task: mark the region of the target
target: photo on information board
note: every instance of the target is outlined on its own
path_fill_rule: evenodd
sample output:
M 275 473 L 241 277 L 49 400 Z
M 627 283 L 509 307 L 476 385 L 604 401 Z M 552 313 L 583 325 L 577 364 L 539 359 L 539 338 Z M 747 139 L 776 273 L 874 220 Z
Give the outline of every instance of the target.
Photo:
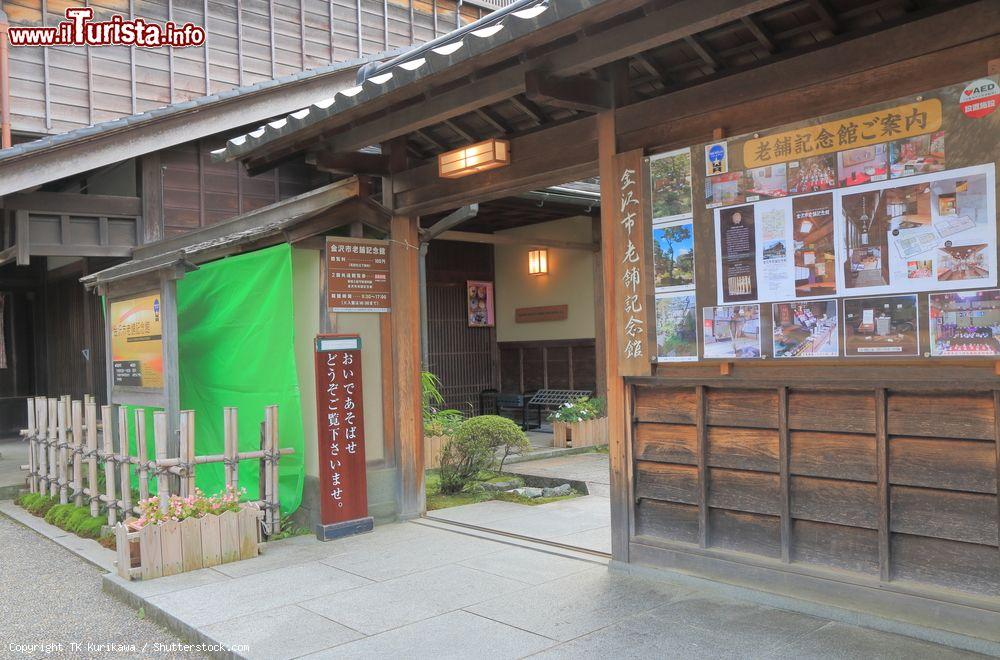
M 919 327 L 917 295 L 912 295 L 846 299 L 844 303 L 844 337 L 845 355 L 849 357 L 909 356 L 919 356 Z
M 838 302 L 833 299 L 779 303 L 772 305 L 773 333 L 773 350 L 775 358 L 794 358 L 835 357 L 839 355 Z
M 760 340 L 760 304 L 709 307 L 703 308 L 703 342 L 705 358 L 752 359 L 761 357 Z
M 656 341 L 658 362 L 679 362 L 694 361 L 698 360 L 697 313 L 695 296 L 693 292 L 685 293 L 657 294 L 655 298 Z
M 965 357 L 987 356 L 992 357 L 1000 356 L 1000 288 L 989 290 L 954 292 L 929 295 L 929 318 L 932 356 Z

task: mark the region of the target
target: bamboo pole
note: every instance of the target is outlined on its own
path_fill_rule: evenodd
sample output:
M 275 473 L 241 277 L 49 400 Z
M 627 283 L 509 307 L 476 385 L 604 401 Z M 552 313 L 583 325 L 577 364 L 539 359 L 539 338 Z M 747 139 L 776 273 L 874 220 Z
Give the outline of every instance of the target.
M 58 446 L 59 468 L 58 472 L 59 484 L 59 495 L 61 504 L 68 503 L 69 481 L 69 457 L 68 452 L 69 448 L 68 439 L 70 416 L 70 398 L 67 394 L 59 398 L 58 413 L 58 438 L 59 442 Z
M 101 407 L 101 411 L 103 435 L 102 442 L 104 456 L 105 486 L 108 504 L 108 524 L 112 526 L 117 523 L 117 509 L 112 505 L 115 501 L 115 475 L 114 462 L 107 457 L 113 454 L 113 437 L 112 408 L 109 404 Z
M 238 463 L 239 457 L 238 434 L 238 409 L 234 407 L 225 407 L 224 412 L 224 445 L 226 485 L 234 488 L 238 488 Z
M 43 397 L 35 397 L 37 431 L 36 436 L 35 449 L 37 453 L 36 463 L 37 467 L 37 473 L 35 478 L 36 484 L 36 492 L 44 493 L 45 491 L 47 464 L 47 451 L 45 443 L 47 432 L 47 400 Z
M 195 425 L 195 414 L 193 410 L 180 411 L 180 440 L 179 444 L 180 454 L 180 461 L 185 473 L 181 475 L 181 496 L 186 497 L 193 495 L 195 491 L 194 445 Z
M 97 406 L 92 396 L 88 397 L 85 406 L 86 444 L 87 450 L 88 472 L 87 485 L 91 491 L 90 512 L 92 517 L 97 517 L 99 513 L 99 500 L 93 495 L 97 493 L 98 484 L 97 429 Z
M 166 440 L 167 430 L 167 426 L 166 413 L 157 411 L 153 414 L 154 433 L 154 448 L 157 461 L 167 458 L 167 444 Z M 170 496 L 169 487 L 169 478 L 164 474 L 158 474 L 156 479 L 159 500 L 159 504 L 161 511 L 166 511 L 169 501 Z
M 83 408 L 82 401 L 76 400 L 71 402 L 72 436 L 71 444 L 73 451 L 73 480 L 74 504 L 80 508 L 83 504 L 83 481 L 82 462 L 83 440 Z
M 145 410 L 142 408 L 135 408 L 134 416 L 137 453 L 138 461 L 136 469 L 139 483 L 139 498 L 142 500 L 149 498 L 148 454 L 146 431 L 146 425 Z
M 130 461 L 119 461 L 120 482 L 119 487 L 121 492 L 122 510 L 123 519 L 127 517 L 131 510 L 131 486 Z M 125 412 L 121 406 L 116 406 L 116 415 L 118 423 L 118 432 L 119 454 L 124 457 L 128 457 L 130 453 L 130 446 L 127 425 L 127 420 Z
M 268 532 L 269 536 L 277 532 L 280 522 L 280 515 L 277 508 L 278 464 L 278 456 L 275 452 L 277 445 L 277 436 L 278 414 L 277 406 L 266 406 L 265 411 L 265 440 L 266 450 L 269 454 L 266 463 L 265 492 L 268 504 L 266 514 L 268 518 Z
M 37 466 L 36 451 L 37 435 L 35 398 L 30 396 L 27 400 L 27 409 L 28 423 L 27 436 L 29 451 L 29 476 L 28 480 L 29 492 L 33 493 L 37 493 Z
M 58 400 L 55 398 L 48 398 L 48 414 L 49 426 L 47 446 L 48 460 L 48 488 L 50 497 L 55 497 L 58 492 L 57 467 L 57 459 L 56 450 L 58 435 Z

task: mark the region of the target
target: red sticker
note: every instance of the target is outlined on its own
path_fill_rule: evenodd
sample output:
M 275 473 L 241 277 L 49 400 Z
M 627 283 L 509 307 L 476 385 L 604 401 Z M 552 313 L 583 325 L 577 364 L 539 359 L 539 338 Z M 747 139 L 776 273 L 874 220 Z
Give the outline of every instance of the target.
M 989 78 L 982 78 L 969 83 L 963 91 L 960 100 L 960 108 L 967 117 L 974 118 L 983 118 L 996 110 L 1000 101 L 1000 84 Z

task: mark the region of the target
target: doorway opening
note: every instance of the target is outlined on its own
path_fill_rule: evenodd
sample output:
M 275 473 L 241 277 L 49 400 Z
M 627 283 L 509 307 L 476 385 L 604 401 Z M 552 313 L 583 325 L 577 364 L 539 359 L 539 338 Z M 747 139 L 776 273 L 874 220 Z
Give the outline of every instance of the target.
M 465 215 L 441 214 L 420 219 L 425 230 L 443 222 L 450 226 L 427 244 L 424 268 L 425 453 L 427 518 L 601 554 L 610 554 L 610 474 L 600 352 L 602 308 L 599 183 L 593 178 L 484 203 Z M 483 446 L 492 444 L 485 459 Z

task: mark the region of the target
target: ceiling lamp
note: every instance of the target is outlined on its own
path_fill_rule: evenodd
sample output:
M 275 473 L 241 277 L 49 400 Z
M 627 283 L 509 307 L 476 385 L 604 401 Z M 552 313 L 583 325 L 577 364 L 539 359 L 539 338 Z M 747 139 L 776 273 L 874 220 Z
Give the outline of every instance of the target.
M 439 173 L 440 178 L 459 178 L 484 171 L 506 166 L 510 164 L 510 158 L 509 141 L 493 138 L 438 155 Z

